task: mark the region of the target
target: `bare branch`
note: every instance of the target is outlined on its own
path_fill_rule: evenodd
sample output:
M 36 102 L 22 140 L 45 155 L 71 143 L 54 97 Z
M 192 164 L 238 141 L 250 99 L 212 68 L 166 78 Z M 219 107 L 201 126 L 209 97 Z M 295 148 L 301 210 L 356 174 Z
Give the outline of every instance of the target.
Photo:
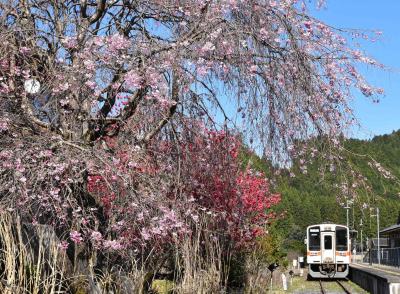
M 161 119 L 153 129 L 144 136 L 142 143 L 146 146 L 154 136 L 167 124 L 175 113 L 177 106 L 179 98 L 179 92 L 178 79 L 174 73 L 173 75 L 172 87 L 171 96 L 172 104 L 169 108 L 169 110 L 166 116 Z
M 89 19 L 89 22 L 92 24 L 99 20 L 102 16 L 105 11 L 106 5 L 106 0 L 98 0 L 97 2 L 97 6 L 96 13 L 92 15 Z
M 30 105 L 31 105 L 26 94 L 25 92 L 21 93 L 21 108 L 24 112 L 27 118 L 33 123 L 42 128 L 48 129 L 50 126 L 50 124 L 42 121 L 36 117 Z

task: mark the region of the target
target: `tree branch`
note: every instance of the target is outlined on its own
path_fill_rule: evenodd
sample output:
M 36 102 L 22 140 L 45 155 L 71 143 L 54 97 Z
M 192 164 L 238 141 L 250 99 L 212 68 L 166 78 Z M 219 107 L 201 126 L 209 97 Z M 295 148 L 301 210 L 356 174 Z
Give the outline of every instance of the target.
M 100 118 L 97 124 L 92 125 L 92 130 L 99 126 L 99 130 L 91 133 L 90 140 L 94 141 L 104 135 L 111 137 L 117 136 L 121 127 L 135 112 L 140 102 L 145 95 L 147 91 L 147 87 L 137 90 L 131 98 L 129 102 L 125 107 L 119 117 L 117 117 L 113 120 L 109 118 Z M 112 129 L 112 133 L 107 133 L 105 129 L 110 123 L 114 122 L 114 128 Z
M 152 138 L 167 124 L 175 113 L 176 111 L 179 98 L 179 88 L 177 78 L 174 73 L 173 76 L 172 87 L 171 96 L 173 103 L 170 107 L 167 115 L 161 119 L 158 123 L 151 131 L 146 134 L 141 143 L 145 145 L 147 145 Z
M 27 96 L 26 93 L 23 92 L 21 95 L 21 108 L 25 114 L 28 119 L 35 124 L 42 128 L 48 129 L 50 126 L 50 124 L 42 121 L 35 116 L 31 107 Z
M 98 0 L 97 2 L 97 6 L 96 13 L 89 18 L 89 23 L 92 24 L 99 20 L 103 14 L 105 10 L 106 6 L 106 0 Z
M 86 18 L 88 17 L 87 14 L 87 0 L 81 0 L 80 3 L 80 10 L 81 16 L 82 18 Z

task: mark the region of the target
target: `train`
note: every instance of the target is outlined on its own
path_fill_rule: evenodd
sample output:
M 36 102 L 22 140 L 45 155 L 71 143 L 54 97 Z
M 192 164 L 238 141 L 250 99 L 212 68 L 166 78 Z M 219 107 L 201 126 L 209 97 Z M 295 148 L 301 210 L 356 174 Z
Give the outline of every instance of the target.
M 305 243 L 307 247 L 307 259 L 309 274 L 310 278 L 346 278 L 349 272 L 349 266 L 351 259 L 351 242 L 349 228 L 346 226 L 338 224 L 326 223 L 321 224 L 316 224 L 307 227 Z

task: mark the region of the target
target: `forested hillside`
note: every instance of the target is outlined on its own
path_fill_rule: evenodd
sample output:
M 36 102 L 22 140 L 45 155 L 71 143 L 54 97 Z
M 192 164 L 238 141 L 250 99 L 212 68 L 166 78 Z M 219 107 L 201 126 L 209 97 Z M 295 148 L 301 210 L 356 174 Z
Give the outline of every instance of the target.
M 367 66 L 378 70 L 387 68 L 367 54 L 359 44 L 380 39 L 381 32 L 337 29 L 314 16 L 313 12 L 326 1 L 270 0 L 164 0 L 132 1 L 127 0 L 53 1 L 0 0 L 0 124 L 0 293 L 158 293 L 157 282 L 168 283 L 173 293 L 226 293 L 232 287 L 246 293 L 263 293 L 270 284 L 265 272 L 270 264 L 284 255 L 278 248 L 300 247 L 306 225 L 328 219 L 342 223 L 344 212 L 334 197 L 340 189 L 339 202 L 350 195 L 360 205 L 384 205 L 382 199 L 391 199 L 383 210 L 385 218 L 394 208 L 397 190 L 393 184 L 394 178 L 378 161 L 386 162 L 389 155 L 377 141 L 372 149 L 378 160 L 365 159 L 344 150 L 343 134 L 357 122 L 352 107 L 353 93 L 377 102 L 384 93 L 384 88 L 370 83 L 360 70 Z M 249 159 L 259 150 L 264 150 L 265 163 L 254 157 L 254 165 L 260 165 L 264 172 L 257 171 L 239 156 L 244 145 L 252 151 L 243 154 Z M 366 173 L 373 183 L 369 192 L 359 171 L 353 173 L 345 184 L 346 174 L 372 166 Z M 321 178 L 318 165 L 332 171 Z M 357 148 L 363 142 L 354 141 L 354 152 L 368 152 Z M 268 166 L 267 161 L 279 163 L 280 168 Z M 343 169 L 342 161 L 350 163 L 350 169 Z M 281 166 L 293 167 L 292 175 Z M 380 170 L 383 177 L 374 175 L 372 170 Z M 385 226 L 394 216 L 381 220 Z M 364 213 L 365 223 L 369 225 L 369 215 Z M 342 182 L 335 183 L 338 174 Z
M 349 197 L 353 202 L 349 211 L 349 225 L 360 232 L 360 222 L 363 218 L 363 236 L 375 237 L 376 231 L 376 217 L 371 217 L 375 212 L 378 205 L 381 215 L 380 220 L 382 229 L 396 222 L 400 209 L 400 130 L 388 135 L 377 136 L 370 140 L 349 139 L 345 143 L 346 155 L 343 159 L 346 165 L 366 177 L 366 183 L 370 186 L 357 188 L 355 197 Z M 346 224 L 346 213 L 344 199 L 339 197 L 342 179 L 347 176 L 345 171 L 326 172 L 323 176 L 319 171 L 320 162 L 316 161 L 308 166 L 306 174 L 301 172 L 298 161 L 294 163 L 290 170 L 280 170 L 276 181 L 275 190 L 282 194 L 282 199 L 276 210 L 281 216 L 278 221 L 273 224 L 271 230 L 273 234 L 281 236 L 283 249 L 300 249 L 304 247 L 303 242 L 305 229 L 308 225 L 325 221 Z M 251 157 L 251 164 L 266 172 L 270 169 L 270 164 L 256 157 Z M 387 178 L 380 172 L 370 166 L 374 160 L 393 176 Z

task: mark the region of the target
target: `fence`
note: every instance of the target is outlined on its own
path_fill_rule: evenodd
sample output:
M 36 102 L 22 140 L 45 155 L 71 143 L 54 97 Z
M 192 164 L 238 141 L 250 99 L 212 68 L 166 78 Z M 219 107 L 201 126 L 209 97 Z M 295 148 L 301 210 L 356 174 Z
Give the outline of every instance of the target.
M 398 248 L 384 248 L 380 249 L 380 260 L 381 264 L 386 265 L 398 267 L 400 267 L 400 247 L 396 247 Z M 370 258 L 372 262 L 373 263 L 378 263 L 378 250 L 376 249 L 372 249 L 370 253 L 367 253 L 364 257 L 364 262 L 370 262 Z

